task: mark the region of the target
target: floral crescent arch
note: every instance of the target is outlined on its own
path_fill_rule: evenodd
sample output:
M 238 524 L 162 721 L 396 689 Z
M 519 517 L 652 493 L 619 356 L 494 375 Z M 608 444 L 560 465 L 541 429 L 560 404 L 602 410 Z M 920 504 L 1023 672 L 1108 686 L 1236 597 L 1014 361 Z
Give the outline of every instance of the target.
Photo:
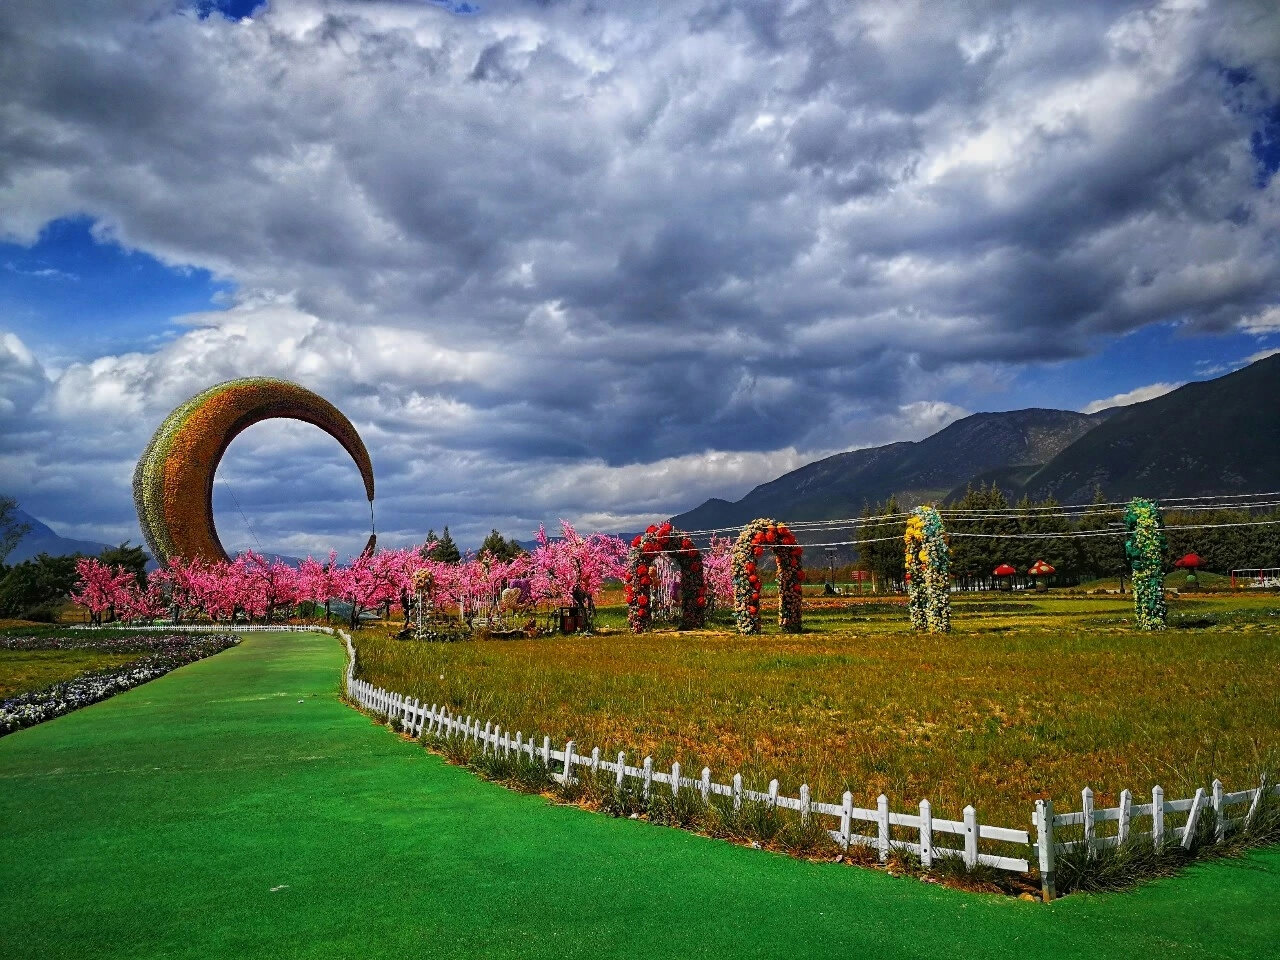
M 212 506 L 213 483 L 218 464 L 231 441 L 247 427 L 267 419 L 282 418 L 312 423 L 339 441 L 359 469 L 371 511 L 374 498 L 373 468 L 366 447 L 349 419 L 322 397 L 295 383 L 267 377 L 253 377 L 228 381 L 206 389 L 176 408 L 157 429 L 134 470 L 133 491 L 141 529 L 154 558 L 162 564 L 173 558 L 201 559 L 211 563 L 229 559 L 215 529 Z M 365 552 L 371 551 L 376 539 L 371 536 Z

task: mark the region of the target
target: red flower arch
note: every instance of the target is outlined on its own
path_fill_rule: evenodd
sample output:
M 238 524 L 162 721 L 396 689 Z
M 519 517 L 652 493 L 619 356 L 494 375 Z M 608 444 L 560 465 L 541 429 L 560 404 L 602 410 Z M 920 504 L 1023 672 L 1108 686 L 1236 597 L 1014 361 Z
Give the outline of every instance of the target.
M 801 632 L 802 589 L 805 576 L 802 564 L 803 549 L 798 545 L 794 534 L 783 524 L 767 518 L 759 518 L 742 529 L 734 548 L 732 566 L 734 589 L 735 620 L 740 634 L 761 633 L 760 602 L 762 585 L 758 566 L 767 550 L 772 550 L 777 563 L 779 596 L 779 625 L 784 632 Z
M 632 541 L 624 577 L 624 592 L 628 607 L 628 623 L 633 633 L 642 633 L 652 627 L 652 586 L 655 579 L 654 565 L 659 556 L 667 556 L 678 564 L 680 571 L 680 608 L 679 629 L 698 629 L 704 627 L 707 598 L 701 554 L 691 540 L 666 522 L 659 526 L 652 526 Z

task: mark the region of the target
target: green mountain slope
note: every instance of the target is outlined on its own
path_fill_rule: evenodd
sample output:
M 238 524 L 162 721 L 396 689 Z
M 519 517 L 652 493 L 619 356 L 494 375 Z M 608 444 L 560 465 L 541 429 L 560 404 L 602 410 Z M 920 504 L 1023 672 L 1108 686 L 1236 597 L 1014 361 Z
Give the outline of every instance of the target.
M 1032 409 L 997 413 L 972 414 L 919 442 L 901 442 L 839 454 L 807 465 L 755 488 L 737 503 L 714 499 L 672 519 L 682 529 L 703 529 L 743 524 L 758 516 L 774 516 L 790 520 L 822 520 L 857 515 L 864 506 L 896 493 L 901 501 L 908 504 L 941 497 L 979 474 L 1015 467 L 1023 468 L 1023 475 L 1045 463 L 1107 417 L 1105 413 L 1089 415 L 1063 410 Z
M 1028 479 L 1023 489 L 1035 500 L 1050 495 L 1065 503 L 1088 501 L 1097 484 L 1111 500 L 1140 495 L 1161 498 L 1268 491 L 1280 488 L 1280 421 L 1277 417 L 1277 403 L 1280 399 L 1280 355 L 1276 355 L 1214 380 L 1191 383 L 1160 397 L 1114 410 L 1109 418 L 1065 448 Z

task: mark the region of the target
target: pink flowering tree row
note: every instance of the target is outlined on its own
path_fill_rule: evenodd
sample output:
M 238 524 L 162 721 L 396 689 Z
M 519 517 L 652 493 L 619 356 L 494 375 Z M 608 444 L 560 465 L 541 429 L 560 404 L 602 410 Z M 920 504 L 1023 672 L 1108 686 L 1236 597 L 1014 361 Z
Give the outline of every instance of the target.
M 217 622 L 241 619 L 268 621 L 290 616 L 300 604 L 314 604 L 325 609 L 327 619 L 334 600 L 346 605 L 350 625 L 357 626 L 363 613 L 380 610 L 386 618 L 397 605 L 407 623 L 415 595 L 421 592 L 438 608 L 451 606 L 468 620 L 477 613 L 496 610 L 504 591 L 517 587 L 521 605 L 556 604 L 592 609 L 605 580 L 621 576 L 626 549 L 620 539 L 596 533 L 583 538 L 570 524 L 562 521 L 562 537 L 553 539 L 540 527 L 535 551 L 504 561 L 487 554 L 468 557 L 458 564 L 429 559 L 430 543 L 416 549 L 382 550 L 341 565 L 332 551 L 325 562 L 308 556 L 298 567 L 248 551 L 225 563 L 208 563 L 198 560 L 175 560 L 149 576 L 145 589 L 130 572 L 87 557 L 77 562 L 78 583 L 71 597 L 88 611 L 92 622 L 149 619 L 170 616 L 176 619 L 204 617 Z

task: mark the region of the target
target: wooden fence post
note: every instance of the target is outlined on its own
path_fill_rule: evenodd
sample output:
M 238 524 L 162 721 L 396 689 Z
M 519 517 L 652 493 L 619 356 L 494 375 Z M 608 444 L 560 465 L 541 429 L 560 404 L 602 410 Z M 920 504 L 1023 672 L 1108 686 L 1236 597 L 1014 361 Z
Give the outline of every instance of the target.
M 517 760 L 519 760 L 523 749 L 523 740 L 521 731 L 517 731 L 515 741 L 515 751 Z
M 1120 847 L 1128 841 L 1130 830 L 1132 807 L 1132 792 L 1126 788 L 1120 793 L 1117 843 Z
M 1158 854 L 1163 849 L 1165 830 L 1165 817 L 1164 792 L 1161 786 L 1157 785 L 1152 788 L 1152 839 L 1153 847 Z
M 643 763 L 643 796 L 647 801 L 651 795 L 653 770 L 653 760 L 651 756 L 645 756 Z
M 551 768 L 551 742 L 549 736 L 544 736 L 543 740 L 542 751 L 543 764 L 549 772 Z
M 877 799 L 877 841 L 878 857 L 881 862 L 885 862 L 889 859 L 890 843 L 889 801 L 886 794 L 880 794 Z
M 965 850 L 964 855 L 965 866 L 970 869 L 976 867 L 978 862 L 978 850 L 979 828 L 977 813 L 973 805 L 967 805 L 963 812 Z
M 484 729 L 484 734 L 482 748 L 482 754 L 488 754 L 489 744 L 490 731 L 492 723 L 491 721 L 486 721 Z
M 617 759 L 617 768 L 615 785 L 617 789 L 621 790 L 624 784 L 625 770 L 625 762 L 626 756 L 624 752 L 619 752 Z
M 1252 800 L 1248 811 L 1245 816 L 1242 826 L 1242 832 L 1246 831 L 1250 828 L 1260 806 L 1263 797 L 1267 789 L 1267 782 L 1266 775 L 1263 774 L 1260 781 L 1260 785 Z
M 677 795 L 679 790 L 679 784 L 681 768 L 679 762 L 673 762 L 671 769 L 671 788 L 673 796 Z
M 847 852 L 851 843 L 853 797 L 851 791 L 845 791 L 842 797 L 842 807 L 840 827 L 840 838 L 839 842 L 842 850 Z
M 710 794 L 711 772 L 709 767 L 704 767 L 701 772 L 700 787 L 700 791 L 704 804 L 709 802 Z
M 1055 852 L 1053 833 L 1054 823 L 1053 805 L 1051 800 L 1037 800 L 1034 820 L 1037 831 L 1037 843 L 1039 867 L 1043 902 L 1051 902 L 1056 896 L 1056 884 L 1054 860 Z
M 574 778 L 572 769 L 574 741 L 570 740 L 566 744 L 564 752 L 564 765 L 563 776 L 566 785 L 571 784 Z
M 732 790 L 733 792 L 733 807 L 735 811 L 740 811 L 742 804 L 742 797 L 743 785 L 741 773 L 736 773 L 733 778 Z
M 1185 849 L 1190 850 L 1194 840 L 1194 836 L 1204 804 L 1205 792 L 1203 787 L 1197 789 L 1185 826 L 1181 846 Z
M 1091 788 L 1087 787 L 1082 792 L 1082 805 L 1084 836 L 1086 851 L 1086 859 L 1092 859 L 1095 854 L 1094 794 Z
M 808 824 L 811 813 L 811 807 L 810 790 L 807 784 L 802 784 L 799 791 L 800 811 L 801 824 Z
M 591 769 L 593 778 L 598 776 L 600 759 L 600 751 L 598 747 L 593 747 L 591 757 Z
M 779 789 L 779 785 L 776 778 L 770 781 L 768 791 L 770 805 L 775 811 L 777 808 L 777 804 Z
M 1215 843 L 1222 843 L 1225 838 L 1225 817 L 1223 803 L 1223 786 L 1220 780 L 1215 778 L 1212 784 L 1212 802 L 1215 813 Z
M 923 799 L 919 805 L 920 829 L 919 841 L 921 862 L 923 867 L 927 870 L 931 868 L 933 863 L 933 845 L 931 807 L 930 801 Z

